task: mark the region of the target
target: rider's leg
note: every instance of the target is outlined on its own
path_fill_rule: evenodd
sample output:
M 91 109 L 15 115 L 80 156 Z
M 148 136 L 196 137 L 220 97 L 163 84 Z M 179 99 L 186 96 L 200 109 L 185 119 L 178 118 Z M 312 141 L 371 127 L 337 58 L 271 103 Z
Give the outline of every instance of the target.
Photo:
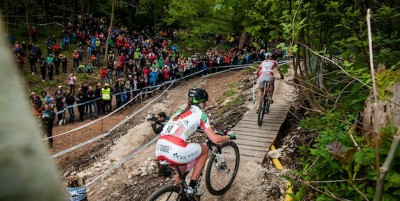
M 178 168 L 181 174 L 184 174 L 186 172 L 187 166 L 185 165 L 181 166 L 178 166 Z M 179 174 L 177 173 L 175 176 L 175 183 L 177 186 L 180 182 Z
M 263 89 L 262 88 L 258 88 L 257 97 L 257 101 L 260 105 L 261 104 Z
M 269 92 L 271 100 L 274 92 L 274 83 L 270 83 L 269 88 Z
M 197 158 L 195 163 L 194 164 L 193 172 L 191 178 L 191 180 L 193 180 L 197 181 L 200 176 L 201 173 L 204 167 L 208 157 L 208 147 L 204 144 L 200 144 L 201 148 L 201 155 Z

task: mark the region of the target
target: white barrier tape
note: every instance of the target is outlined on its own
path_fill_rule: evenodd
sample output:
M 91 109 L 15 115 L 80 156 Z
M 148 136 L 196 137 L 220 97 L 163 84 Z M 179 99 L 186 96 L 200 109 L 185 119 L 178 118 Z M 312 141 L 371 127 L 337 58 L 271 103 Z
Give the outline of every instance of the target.
M 111 134 L 112 134 L 112 131 L 129 120 L 130 119 L 138 114 L 148 107 L 151 104 L 157 100 L 165 94 L 172 85 L 170 85 L 166 90 L 157 97 L 148 103 L 140 109 L 131 115 L 126 118 L 126 119 L 122 121 L 107 132 L 101 135 L 84 142 L 62 151 L 52 155 L 52 158 L 55 158 L 70 152 L 81 147 L 100 139 L 106 137 Z
M 126 103 L 110 113 L 102 117 L 88 123 L 81 126 L 65 132 L 60 134 L 54 135 L 50 137 L 43 138 L 42 140 L 46 140 L 52 138 L 58 137 L 75 131 L 82 129 L 95 123 L 114 114 L 120 110 L 125 106 L 137 98 L 137 97 L 142 94 L 139 94 L 133 98 Z
M 90 186 L 92 184 L 97 181 L 97 180 L 102 179 L 107 175 L 114 170 L 119 167 L 127 161 L 131 159 L 134 156 L 142 151 L 147 147 L 152 144 L 158 139 L 158 135 L 157 135 L 144 145 L 139 148 L 135 150 L 122 160 L 120 161 L 109 169 L 102 174 L 98 176 L 86 184 L 86 187 Z

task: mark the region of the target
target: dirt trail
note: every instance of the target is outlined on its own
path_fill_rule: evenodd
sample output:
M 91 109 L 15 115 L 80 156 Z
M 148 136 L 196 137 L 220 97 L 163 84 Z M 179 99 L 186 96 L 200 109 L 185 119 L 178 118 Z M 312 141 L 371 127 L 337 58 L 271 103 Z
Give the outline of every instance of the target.
M 143 200 L 152 192 L 160 186 L 166 183 L 173 183 L 170 178 L 158 177 L 152 165 L 155 163 L 154 158 L 155 143 L 151 145 L 108 176 L 102 181 L 96 182 L 88 188 L 89 200 Z M 269 163 L 263 165 L 252 161 L 241 161 L 239 171 L 237 177 L 230 190 L 224 196 L 212 196 L 206 191 L 201 200 L 280 200 L 284 192 L 285 180 L 279 177 L 280 172 L 276 171 L 274 167 Z M 216 108 L 220 107 L 218 101 L 223 97 L 229 83 L 234 83 L 252 77 L 241 71 L 224 74 L 208 78 L 202 82 L 198 79 L 182 83 L 169 92 L 166 99 L 153 105 L 148 111 L 141 115 L 142 117 L 148 114 L 155 114 L 161 111 L 165 111 L 169 115 L 177 109 L 186 106 L 186 98 L 188 89 L 199 86 L 204 87 L 209 93 L 211 97 L 208 106 Z M 155 136 L 150 127 L 150 124 L 143 118 L 130 128 L 125 135 L 116 140 L 108 153 L 97 159 L 98 161 L 77 174 L 88 176 L 89 181 L 104 171 L 149 140 Z M 276 83 L 275 93 L 273 98 L 275 102 L 286 101 L 292 99 L 293 88 L 283 82 L 278 80 Z M 251 97 L 251 89 L 247 89 L 246 94 L 247 102 L 245 106 L 249 108 L 252 107 L 249 97 Z M 211 114 L 211 121 L 219 115 Z

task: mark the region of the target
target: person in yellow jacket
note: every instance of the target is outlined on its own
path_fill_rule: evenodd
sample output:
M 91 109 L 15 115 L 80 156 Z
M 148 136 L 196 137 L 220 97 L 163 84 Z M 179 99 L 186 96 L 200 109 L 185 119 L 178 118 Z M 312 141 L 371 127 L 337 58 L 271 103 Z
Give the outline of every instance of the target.
M 101 90 L 101 95 L 103 103 L 103 108 L 104 114 L 107 114 L 112 111 L 111 100 L 112 102 L 112 94 L 113 92 L 111 88 L 109 83 L 105 83 L 103 88 Z

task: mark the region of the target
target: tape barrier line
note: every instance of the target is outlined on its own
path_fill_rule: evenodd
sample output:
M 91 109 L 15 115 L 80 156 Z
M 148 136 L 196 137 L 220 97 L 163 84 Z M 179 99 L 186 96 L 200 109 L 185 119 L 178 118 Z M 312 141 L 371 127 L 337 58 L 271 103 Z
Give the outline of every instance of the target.
M 152 144 L 158 139 L 158 135 L 157 135 L 144 145 L 139 148 L 135 150 L 127 156 L 122 160 L 120 161 L 116 164 L 110 168 L 102 174 L 98 176 L 86 184 L 86 186 L 88 186 L 92 185 L 92 184 L 100 179 L 104 178 L 107 175 L 114 170 L 119 167 L 127 161 L 134 157 L 134 156 L 142 151 L 147 147 Z
M 57 137 L 68 134 L 69 133 L 82 129 L 106 118 L 114 114 L 120 110 L 125 106 L 131 102 L 137 97 L 142 94 L 138 94 L 138 95 L 134 97 L 134 98 L 130 100 L 126 103 L 110 113 L 102 117 L 92 121 L 79 127 L 73 129 L 60 134 L 54 135 L 50 137 L 43 138 L 42 140 L 45 140 Z
M 147 107 L 160 98 L 166 93 L 168 92 L 168 89 L 173 85 L 171 84 L 166 90 L 157 97 L 148 103 L 140 109 L 135 112 L 131 115 L 126 118 L 126 119 L 122 121 L 118 124 L 105 133 L 103 134 L 86 141 L 81 143 L 62 151 L 52 155 L 51 158 L 56 158 L 67 153 L 91 143 L 100 139 L 108 136 L 112 134 L 113 131 L 121 125 L 125 123 L 133 117 L 135 116 L 147 108 Z

